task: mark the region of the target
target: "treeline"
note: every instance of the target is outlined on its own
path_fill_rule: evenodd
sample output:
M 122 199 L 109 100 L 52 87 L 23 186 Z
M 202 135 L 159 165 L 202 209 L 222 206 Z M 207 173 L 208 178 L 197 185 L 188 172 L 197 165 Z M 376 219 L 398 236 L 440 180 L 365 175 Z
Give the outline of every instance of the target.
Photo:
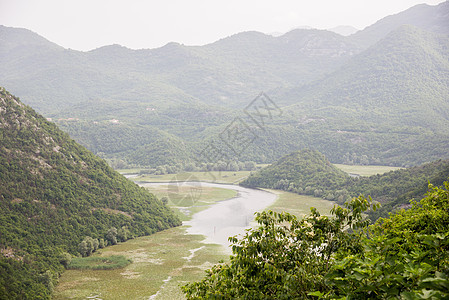
M 117 241 L 139 236 L 151 234 L 181 224 L 178 218 L 156 197 L 117 173 L 103 161 L 72 140 L 67 135 L 3 89 L 0 89 L 0 212 L 0 299 L 49 299 L 52 289 L 68 260 L 72 255 L 86 255 L 93 251 L 104 239 L 104 245 L 114 243 L 108 236 L 111 228 L 118 228 L 115 237 Z M 84 240 L 86 247 L 82 250 Z
M 105 247 L 109 245 L 115 245 L 119 242 L 124 242 L 130 239 L 135 238 L 130 231 L 126 226 L 124 226 L 119 229 L 112 227 L 108 230 L 104 238 L 93 238 L 87 235 L 78 245 L 78 251 L 80 255 L 84 257 L 89 256 L 96 251 Z
M 342 204 L 352 198 L 362 194 L 371 197 L 382 204 L 381 208 L 375 212 L 370 212 L 371 218 L 376 219 L 381 216 L 386 216 L 388 212 L 401 207 L 409 206 L 408 202 L 410 198 L 420 199 L 424 196 L 429 182 L 440 187 L 443 182 L 449 178 L 449 160 L 440 160 L 414 167 L 389 172 L 368 177 L 352 177 L 333 166 L 329 162 L 323 155 L 316 151 L 308 150 L 295 152 L 282 158 L 278 162 L 250 175 L 241 185 L 251 187 L 260 187 L 278 189 L 301 194 L 316 196 Z
M 268 120 L 263 129 L 253 126 L 250 120 L 244 119 L 251 129 L 247 134 L 252 141 L 246 145 L 234 145 L 241 148 L 238 155 L 230 149 L 228 143 L 219 138 L 233 120 L 227 120 L 223 123 L 210 124 L 211 120 L 174 119 L 166 120 L 159 114 L 160 125 L 154 119 L 150 120 L 157 123 L 135 124 L 135 120 L 120 120 L 116 123 L 106 120 L 96 122 L 83 120 L 55 121 L 58 126 L 91 151 L 110 162 L 114 168 L 142 168 L 164 166 L 185 165 L 202 159 L 200 152 L 212 144 L 227 160 L 244 162 L 253 161 L 259 164 L 271 163 L 296 150 L 309 148 L 318 150 L 334 163 L 369 165 L 387 165 L 405 167 L 415 166 L 442 158 L 449 159 L 448 151 L 449 139 L 447 134 L 430 132 L 420 127 L 403 127 L 386 120 L 383 125 L 371 124 L 352 118 L 348 121 L 337 119 L 311 116 L 307 119 L 300 113 L 286 111 L 280 120 Z
M 198 172 L 221 171 L 252 171 L 257 169 L 257 164 L 252 161 L 243 162 L 237 161 L 220 161 L 216 163 L 193 163 L 170 165 L 165 165 L 159 166 L 155 168 L 147 168 L 140 170 L 140 175 L 147 174 L 161 175 L 168 174 L 174 174 L 182 172 Z

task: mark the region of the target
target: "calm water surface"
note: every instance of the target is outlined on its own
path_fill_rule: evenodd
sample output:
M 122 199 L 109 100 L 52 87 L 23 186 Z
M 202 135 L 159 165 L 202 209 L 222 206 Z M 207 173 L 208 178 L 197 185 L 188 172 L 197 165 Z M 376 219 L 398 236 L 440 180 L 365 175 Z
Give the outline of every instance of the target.
M 254 213 L 263 210 L 274 202 L 277 196 L 275 194 L 260 190 L 246 188 L 234 185 L 218 184 L 202 182 L 193 183 L 185 182 L 181 184 L 196 186 L 195 189 L 199 186 L 224 188 L 237 191 L 238 195 L 234 198 L 218 202 L 206 209 L 193 215 L 190 221 L 183 222 L 184 225 L 189 225 L 187 232 L 191 234 L 201 234 L 206 236 L 208 242 L 221 244 L 225 246 L 229 246 L 228 237 L 236 235 L 243 235 L 246 229 L 250 228 L 254 217 Z M 157 186 L 171 184 L 180 184 L 178 183 L 139 183 L 143 186 Z

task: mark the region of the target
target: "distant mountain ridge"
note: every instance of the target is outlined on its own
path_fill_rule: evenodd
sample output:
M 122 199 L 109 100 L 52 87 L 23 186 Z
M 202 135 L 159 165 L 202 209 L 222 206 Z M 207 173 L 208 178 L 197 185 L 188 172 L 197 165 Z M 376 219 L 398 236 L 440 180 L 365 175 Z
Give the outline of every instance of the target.
M 367 27 L 363 30 L 359 31 L 349 38 L 357 41 L 358 43 L 367 47 L 374 44 L 380 40 L 393 30 L 403 25 L 412 25 L 427 31 L 440 34 L 449 35 L 449 1 L 445 1 L 435 6 L 431 6 L 426 4 L 418 4 L 404 11 L 394 15 L 388 16 Z
M 447 15 L 448 1 L 435 6 L 421 5 L 383 19 L 361 31 L 346 37 L 329 31 L 298 29 L 276 37 L 257 32 L 242 32 L 207 45 L 191 47 L 172 42 L 158 49 L 133 50 L 117 45 L 106 46 L 87 52 L 80 52 L 61 48 L 26 30 L 0 27 L 0 81 L 27 103 L 54 120 L 91 150 L 106 149 L 107 141 L 101 145 L 92 143 L 95 139 L 94 122 L 118 121 L 113 124 L 134 131 L 132 140 L 138 143 L 130 146 L 126 153 L 107 150 L 106 157 L 127 157 L 130 164 L 142 164 L 141 157 L 151 157 L 145 130 L 152 132 L 163 131 L 168 134 L 157 135 L 163 144 L 172 145 L 174 149 L 185 149 L 187 161 L 218 135 L 261 91 L 265 91 L 276 103 L 286 111 L 281 120 L 273 121 L 242 157 L 237 159 L 271 162 L 287 153 L 306 147 L 320 150 L 334 162 L 359 161 L 407 166 L 446 157 L 445 147 L 449 144 L 445 131 L 448 121 L 448 55 L 446 50 L 448 37 Z M 202 117 L 192 118 L 182 111 L 199 111 Z M 438 150 L 429 150 L 425 141 L 433 141 Z M 78 121 L 60 123 L 58 119 L 69 119 Z M 153 160 L 150 164 L 155 167 L 158 163 Z M 138 148 L 140 154 L 132 153 Z
M 342 26 L 337 26 L 332 28 L 326 29 L 333 32 L 334 32 L 343 36 L 348 36 L 353 34 L 359 31 L 360 30 L 352 26 L 344 25 L 340 25 Z
M 116 45 L 102 47 L 85 53 L 62 48 L 27 30 L 0 26 L 0 61 L 5 69 L 0 79 L 8 88 L 39 110 L 46 113 L 52 111 L 52 107 L 44 102 L 49 101 L 63 107 L 92 98 L 110 98 L 116 101 L 127 100 L 156 103 L 162 97 L 174 102 L 197 101 L 210 105 L 239 107 L 244 100 L 252 97 L 262 90 L 306 84 L 338 69 L 352 57 L 384 37 L 403 24 L 409 24 L 437 33 L 449 34 L 448 1 L 435 6 L 419 5 L 398 14 L 387 17 L 349 37 L 344 37 L 328 31 L 297 29 L 278 37 L 271 36 L 256 32 L 244 32 L 201 47 L 188 47 L 172 42 L 163 47 L 149 50 L 132 50 Z

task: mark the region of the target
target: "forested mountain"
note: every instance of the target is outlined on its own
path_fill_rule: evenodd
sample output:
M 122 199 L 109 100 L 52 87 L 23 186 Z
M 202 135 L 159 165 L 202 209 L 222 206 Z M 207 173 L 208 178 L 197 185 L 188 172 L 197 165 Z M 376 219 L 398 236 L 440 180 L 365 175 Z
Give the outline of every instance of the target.
M 76 137 L 81 144 L 88 145 L 90 150 L 96 153 L 100 156 L 107 158 L 112 156 L 136 165 L 145 166 L 176 165 L 174 164 L 188 162 L 192 160 L 193 152 L 190 146 L 185 143 L 181 138 L 151 126 L 132 127 L 125 124 L 113 123 L 113 120 L 93 123 L 85 121 L 81 122 L 76 122 L 64 120 L 57 123 L 61 128 L 66 131 L 72 136 Z
M 292 89 L 275 97 L 291 99 L 296 104 L 284 109 L 294 112 L 298 118 L 306 116 L 313 120 L 321 120 L 329 125 L 320 126 L 328 137 L 328 143 L 334 150 L 336 144 L 345 144 L 339 150 L 329 151 L 321 144 L 310 146 L 324 152 L 332 161 L 336 161 L 343 156 L 342 149 L 346 148 L 346 152 L 365 155 L 374 164 L 376 160 L 386 164 L 406 165 L 413 161 L 417 164 L 441 158 L 447 158 L 447 151 L 449 147 L 447 129 L 449 125 L 449 40 L 447 36 L 427 32 L 411 26 L 403 26 L 355 57 L 347 64 L 325 78 L 310 85 Z M 427 141 L 433 141 L 432 149 L 426 146 Z
M 252 174 L 239 184 L 249 187 L 257 187 L 279 189 L 296 193 L 316 196 L 342 204 L 349 199 L 360 195 L 371 196 L 373 200 L 381 203 L 382 207 L 375 212 L 371 211 L 370 214 L 373 219 L 383 216 L 396 209 L 409 206 L 409 199 L 421 200 L 424 196 L 430 183 L 436 186 L 442 186 L 444 181 L 449 180 L 449 160 L 440 160 L 414 167 L 389 172 L 384 174 L 367 177 L 354 178 L 333 166 L 320 152 L 309 150 L 302 150 L 285 156 L 275 163 Z
M 249 187 L 260 187 L 293 191 L 300 194 L 311 194 L 320 197 L 326 195 L 330 192 L 336 190 L 346 182 L 348 175 L 344 172 L 332 165 L 321 153 L 311 150 L 304 150 L 295 152 L 283 157 L 275 163 L 252 174 L 240 184 Z
M 445 36 L 430 33 L 411 26 L 403 26 L 373 46 L 357 55 L 342 67 L 325 78 L 302 87 L 274 92 L 274 99 L 283 99 L 283 103 L 297 103 L 284 108 L 282 118 L 270 120 L 262 130 L 254 128 L 257 138 L 238 159 L 257 161 L 263 163 L 274 161 L 284 154 L 306 147 L 317 149 L 327 155 L 332 162 L 409 166 L 448 157 L 449 139 L 446 129 L 449 125 L 449 87 L 448 83 L 449 59 L 449 39 Z M 190 159 L 210 141 L 215 139 L 214 144 L 226 151 L 226 146 L 216 138 L 235 117 L 244 114 L 203 105 L 190 105 L 184 108 L 177 106 L 161 112 L 145 105 L 128 102 L 113 108 L 113 102 L 102 101 L 91 104 L 94 109 L 102 103 L 105 113 L 100 120 L 111 118 L 122 109 L 128 112 L 124 119 L 127 124 L 132 119 L 139 124 L 140 129 L 129 127 L 137 141 L 125 140 L 121 141 L 129 154 L 128 162 L 144 165 L 160 165 L 159 160 L 145 161 L 139 159 L 140 155 L 131 153 L 140 145 L 142 150 L 148 142 L 142 135 L 149 133 L 162 129 L 178 137 L 175 148 L 185 148 L 184 163 Z M 91 135 L 98 135 L 96 127 L 80 125 L 75 122 L 65 122 L 62 127 L 92 150 L 114 155 L 114 147 L 109 147 L 106 141 L 98 145 L 86 139 Z M 117 130 L 109 123 L 109 140 L 115 140 L 114 134 Z M 95 118 L 91 113 L 80 114 L 80 118 Z M 74 110 L 81 112 L 83 106 Z M 233 156 L 232 152 L 228 151 L 227 156 Z M 75 128 L 85 128 L 80 132 Z M 163 135 L 165 140 L 169 135 Z
M 133 50 L 117 45 L 106 46 L 85 53 L 62 48 L 27 30 L 0 26 L 0 82 L 46 116 L 51 118 L 74 138 L 92 151 L 112 160 L 121 159 L 127 164 L 155 167 L 166 164 L 190 164 L 208 144 L 213 143 L 234 161 L 252 161 L 271 163 L 286 154 L 302 148 L 317 149 L 335 163 L 350 163 L 410 166 L 448 157 L 449 137 L 446 130 L 449 120 L 449 66 L 447 13 L 449 1 L 435 6 L 419 5 L 401 13 L 387 17 L 353 35 L 345 37 L 329 31 L 297 29 L 277 37 L 255 32 L 243 32 L 204 46 L 187 46 L 172 42 L 158 49 Z M 251 119 L 247 123 L 257 138 L 237 157 L 219 137 L 235 117 L 245 117 L 244 110 L 261 91 L 265 91 L 283 112 L 280 118 L 267 121 L 263 128 L 252 127 Z M 154 151 L 154 142 L 173 149 L 148 158 L 148 154 Z M 176 160 L 174 154 L 183 152 Z
M 0 30 L 0 61 L 7 72 L 3 73 L 0 80 L 27 99 L 29 103 L 47 115 L 51 113 L 60 116 L 60 111 L 55 109 L 49 103 L 58 103 L 61 109 L 90 100 L 105 100 L 142 102 L 148 104 L 156 104 L 159 109 L 172 105 L 188 104 L 200 101 L 204 104 L 241 108 L 262 89 L 266 90 L 279 87 L 305 83 L 318 78 L 324 74 L 333 70 L 359 50 L 357 46 L 340 35 L 328 31 L 318 30 L 295 30 L 277 38 L 257 32 L 244 32 L 201 47 L 194 47 L 171 43 L 156 49 L 133 50 L 117 45 L 107 46 L 87 52 L 80 52 L 59 47 L 39 36 L 23 29 L 10 28 L 2 26 Z
M 412 7 L 400 13 L 386 17 L 369 26 L 363 30 L 357 32 L 348 39 L 358 42 L 357 44 L 367 47 L 372 45 L 379 41 L 393 30 L 403 25 L 412 25 L 431 32 L 449 35 L 449 1 L 447 1 L 435 6 L 431 6 L 426 4 L 420 4 Z
M 295 88 L 284 98 L 295 98 L 295 105 L 289 109 L 317 114 L 323 117 L 336 119 L 337 114 L 346 116 L 338 121 L 349 118 L 362 120 L 368 124 L 379 123 L 394 127 L 403 126 L 427 129 L 431 132 L 443 133 L 449 125 L 449 104 L 447 100 L 449 95 L 449 81 L 446 80 L 449 68 L 449 40 L 447 36 L 434 34 L 424 31 L 412 26 L 402 26 L 368 49 L 355 57 L 343 67 L 323 79 L 305 88 Z
M 429 182 L 435 186 L 443 186 L 444 181 L 448 181 L 449 177 L 449 160 L 439 160 L 433 162 L 409 168 L 389 172 L 381 175 L 359 178 L 350 182 L 347 186 L 348 191 L 351 191 L 352 196 L 357 196 L 361 194 L 372 196 L 373 199 L 381 203 L 381 207 L 375 211 L 370 211 L 370 218 L 374 220 L 380 217 L 386 217 L 389 212 L 410 207 L 410 199 L 421 200 L 425 195 L 428 190 Z
M 113 227 L 127 233 L 121 238 L 146 235 L 180 224 L 180 222 L 166 206 L 154 196 L 114 171 L 103 161 L 72 140 L 52 123 L 47 121 L 29 107 L 1 88 L 0 93 L 0 247 L 0 299 L 40 299 L 49 298 L 53 284 L 63 269 L 60 259 L 64 252 L 78 254 L 78 245 L 87 235 L 95 240 L 107 239 L 107 233 Z

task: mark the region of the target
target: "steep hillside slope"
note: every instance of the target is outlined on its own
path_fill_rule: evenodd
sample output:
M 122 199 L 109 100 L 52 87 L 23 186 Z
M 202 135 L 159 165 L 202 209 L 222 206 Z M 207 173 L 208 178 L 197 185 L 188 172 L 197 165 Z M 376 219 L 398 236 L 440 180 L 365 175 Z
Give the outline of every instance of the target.
M 8 278 L 8 282 L 0 281 L 0 298 L 5 299 L 23 298 L 36 299 L 40 297 L 47 298 L 51 290 L 51 285 L 57 278 L 62 269 L 59 259 L 61 252 L 78 253 L 77 245 L 87 236 L 94 238 L 106 238 L 107 231 L 112 227 L 125 228 L 131 236 L 147 235 L 180 224 L 178 220 L 167 207 L 155 197 L 114 171 L 103 161 L 72 140 L 53 124 L 48 122 L 1 87 L 0 94 L 0 244 L 1 251 L 0 266 L 1 278 Z M 47 279 L 41 279 L 46 270 Z
M 292 109 L 304 110 L 304 107 L 310 108 L 322 116 L 335 118 L 339 112 L 346 117 L 357 118 L 371 123 L 394 124 L 412 127 L 422 127 L 435 132 L 444 132 L 449 125 L 449 55 L 449 41 L 447 37 L 429 33 L 412 26 L 404 26 L 390 34 L 375 45 L 363 52 L 337 71 L 306 89 L 302 88 L 295 89 L 290 92 L 290 97 L 296 98 L 297 104 Z
M 56 123 L 64 130 L 65 130 L 82 145 L 105 158 L 119 158 L 127 162 L 130 165 L 147 166 L 156 167 L 162 165 L 172 165 L 190 161 L 192 157 L 192 149 L 180 138 L 151 126 L 132 127 L 126 124 L 114 123 L 110 121 L 100 122 L 65 121 L 61 120 Z
M 402 12 L 384 18 L 349 37 L 349 40 L 351 40 L 363 47 L 368 47 L 374 44 L 396 29 L 403 25 L 412 25 L 430 32 L 448 35 L 449 33 L 449 1 L 446 1 L 438 5 L 432 6 L 425 4 L 420 4 L 412 7 Z
M 371 163 L 379 163 L 401 165 L 414 165 L 448 157 L 449 140 L 447 130 L 449 122 L 449 39 L 445 36 L 430 33 L 411 26 L 403 26 L 355 57 L 347 64 L 325 78 L 310 85 L 297 88 L 272 96 L 276 98 L 289 99 L 290 103 L 297 103 L 283 110 L 296 115 L 297 119 L 315 120 L 314 125 L 319 134 L 310 140 L 309 147 L 322 151 L 334 162 L 341 160 L 350 164 L 351 159 L 346 158 L 354 153 L 367 156 Z M 309 135 L 313 134 L 314 130 L 309 130 Z

